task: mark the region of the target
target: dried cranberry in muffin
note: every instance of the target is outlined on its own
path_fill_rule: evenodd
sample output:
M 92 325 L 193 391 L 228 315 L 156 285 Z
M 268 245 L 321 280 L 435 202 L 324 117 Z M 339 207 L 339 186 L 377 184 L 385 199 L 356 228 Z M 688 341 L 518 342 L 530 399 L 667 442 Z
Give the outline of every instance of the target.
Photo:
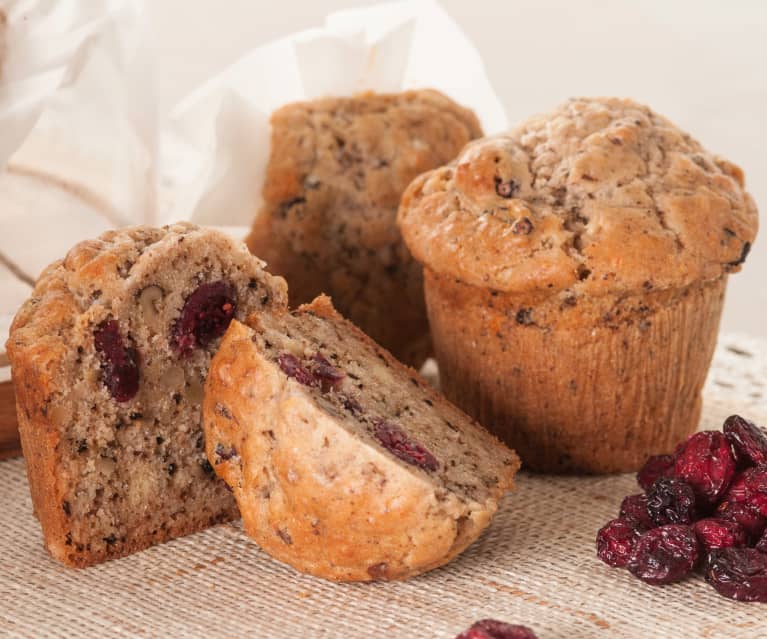
M 283 372 L 289 377 L 306 386 L 316 386 L 316 380 L 314 376 L 301 362 L 297 357 L 289 353 L 284 353 L 278 356 L 277 362 Z
M 216 281 L 203 283 L 187 298 L 178 320 L 173 327 L 171 341 L 178 353 L 183 356 L 188 355 L 197 348 L 204 348 L 215 339 L 223 335 L 235 313 L 237 304 L 235 290 L 231 283 L 224 281 Z
M 440 467 L 437 459 L 424 446 L 408 435 L 397 425 L 381 419 L 374 424 L 374 435 L 381 445 L 403 461 L 427 471 L 435 471 Z
M 101 323 L 94 332 L 94 340 L 95 348 L 101 359 L 102 380 L 109 390 L 114 399 L 119 402 L 129 401 L 138 393 L 139 383 L 138 354 L 135 348 L 126 344 L 121 335 L 118 322 L 112 318 Z

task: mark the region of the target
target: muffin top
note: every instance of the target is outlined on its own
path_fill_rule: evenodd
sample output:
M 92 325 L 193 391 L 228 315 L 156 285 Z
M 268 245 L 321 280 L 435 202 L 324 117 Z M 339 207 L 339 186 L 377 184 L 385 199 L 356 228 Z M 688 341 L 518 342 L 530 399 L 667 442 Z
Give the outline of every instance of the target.
M 452 164 L 421 175 L 406 189 L 397 218 L 408 248 L 427 268 L 470 284 L 507 292 L 553 292 L 568 289 L 591 295 L 681 287 L 739 270 L 749 251 L 758 227 L 756 204 L 745 190 L 742 169 L 704 150 L 699 143 L 647 107 L 628 100 L 609 98 L 572 99 L 550 113 L 529 119 L 510 132 L 469 143 Z

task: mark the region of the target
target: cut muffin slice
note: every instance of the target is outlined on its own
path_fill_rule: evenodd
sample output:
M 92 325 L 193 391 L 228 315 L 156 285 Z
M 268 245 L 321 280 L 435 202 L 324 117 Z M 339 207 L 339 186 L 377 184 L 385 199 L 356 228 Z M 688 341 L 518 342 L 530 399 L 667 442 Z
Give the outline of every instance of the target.
M 469 546 L 489 523 L 503 494 L 511 488 L 519 463 L 517 456 L 393 357 L 335 311 L 328 297 L 322 296 L 292 313 L 268 313 L 251 316 L 247 324 L 232 322 L 210 367 L 203 408 L 208 457 L 214 468 L 234 491 L 246 530 L 267 553 L 301 571 L 340 582 L 406 578 L 444 564 Z
M 237 516 L 236 503 L 224 483 L 216 477 L 205 455 L 200 405 L 210 359 L 230 321 L 266 308 L 285 308 L 287 301 L 285 280 L 269 275 L 243 244 L 187 223 L 163 228 L 136 227 L 107 232 L 98 239 L 77 244 L 64 259 L 47 268 L 13 322 L 7 346 L 16 392 L 20 432 L 35 511 L 43 530 L 46 546 L 54 557 L 71 566 L 83 566 L 120 556 Z

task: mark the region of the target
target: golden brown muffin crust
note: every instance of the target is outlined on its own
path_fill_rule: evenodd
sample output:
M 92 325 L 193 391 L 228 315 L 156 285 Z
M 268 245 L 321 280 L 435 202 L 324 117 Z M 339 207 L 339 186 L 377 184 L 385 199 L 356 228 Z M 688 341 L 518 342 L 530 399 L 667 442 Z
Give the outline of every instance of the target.
M 472 284 L 509 292 L 524 293 L 570 289 L 590 295 L 682 287 L 698 280 L 712 280 L 739 269 L 755 237 L 758 225 L 756 205 L 744 188 L 743 172 L 735 165 L 707 152 L 699 143 L 647 107 L 626 99 L 606 98 L 571 99 L 552 112 L 530 118 L 509 133 L 471 142 L 451 165 L 420 176 L 410 185 L 402 200 L 398 221 L 408 247 L 418 260 L 435 271 Z

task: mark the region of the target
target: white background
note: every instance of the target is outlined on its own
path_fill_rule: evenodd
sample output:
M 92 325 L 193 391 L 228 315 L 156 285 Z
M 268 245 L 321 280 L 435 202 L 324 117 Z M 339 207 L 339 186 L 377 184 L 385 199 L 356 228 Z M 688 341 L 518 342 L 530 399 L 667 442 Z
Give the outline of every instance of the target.
M 482 53 L 492 82 L 505 105 L 511 122 L 550 108 L 571 95 L 612 95 L 630 97 L 648 104 L 690 132 L 709 149 L 743 166 L 749 189 L 767 218 L 767 2 L 756 0 L 580 0 L 443 0 L 443 5 L 462 26 Z M 375 2 L 360 0 L 147 0 L 147 9 L 155 37 L 160 74 L 158 91 L 165 110 L 207 77 L 230 64 L 252 47 L 299 30 L 320 25 L 326 12 Z M 756 243 L 743 271 L 730 279 L 723 329 L 767 336 L 767 227 Z

